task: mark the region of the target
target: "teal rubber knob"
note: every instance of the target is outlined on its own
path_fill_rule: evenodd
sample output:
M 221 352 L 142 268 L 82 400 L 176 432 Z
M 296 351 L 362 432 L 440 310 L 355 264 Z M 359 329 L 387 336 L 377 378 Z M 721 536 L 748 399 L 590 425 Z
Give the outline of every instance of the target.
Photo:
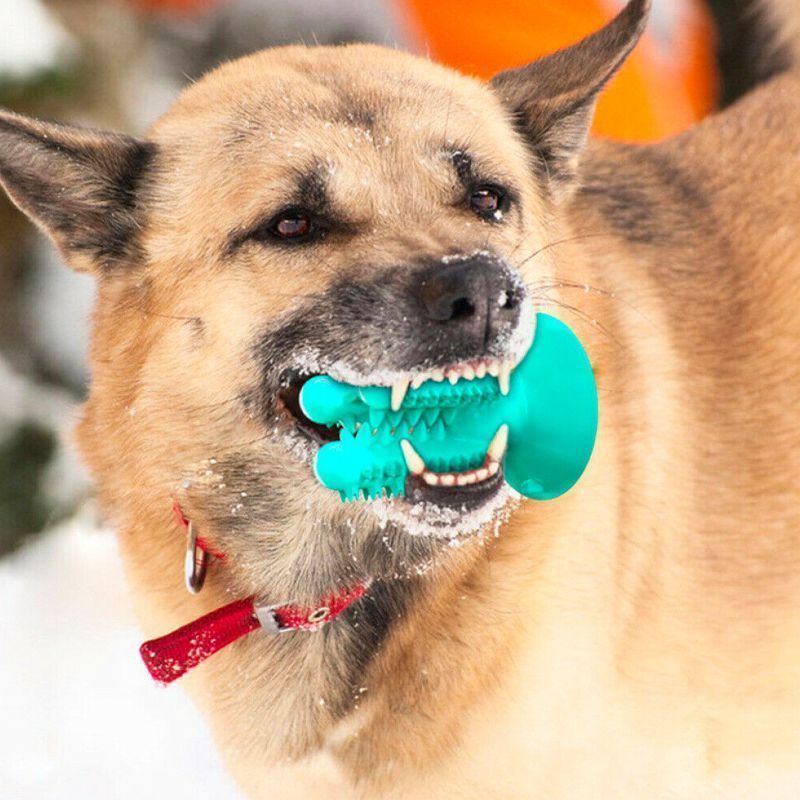
M 589 359 L 580 342 L 568 326 L 552 316 L 540 313 L 537 318 L 537 331 L 532 347 L 511 377 L 511 387 L 502 409 L 509 423 L 509 440 L 504 466 L 504 475 L 509 484 L 522 495 L 539 500 L 553 499 L 571 488 L 583 474 L 593 451 L 598 428 L 598 402 L 595 378 Z
M 319 449 L 315 463 L 315 475 L 324 486 L 339 492 L 342 500 L 403 495 L 409 472 L 400 442 L 408 441 L 429 470 L 438 473 L 459 473 L 485 466 L 489 446 L 503 424 L 508 426 L 508 441 L 503 460 L 504 477 L 511 487 L 526 497 L 542 500 L 558 497 L 572 487 L 584 471 L 593 450 L 598 424 L 597 391 L 591 364 L 578 338 L 561 320 L 539 312 L 532 346 L 511 375 L 508 394 L 502 395 L 498 379 L 489 375 L 471 380 L 462 378 L 456 383 L 428 380 L 416 389 L 408 389 L 399 410 L 391 410 L 391 390 L 387 387 L 357 387 L 320 375 L 306 382 L 300 394 L 301 409 L 314 422 L 341 428 L 339 441 L 328 443 Z

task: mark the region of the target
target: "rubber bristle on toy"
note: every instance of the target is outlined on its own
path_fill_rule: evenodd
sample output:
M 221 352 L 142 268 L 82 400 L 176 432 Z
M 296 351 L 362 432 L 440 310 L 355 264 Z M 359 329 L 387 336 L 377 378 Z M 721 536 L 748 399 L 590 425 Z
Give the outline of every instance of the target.
M 301 409 L 313 422 L 341 427 L 340 440 L 326 444 L 318 452 L 315 464 L 316 475 L 323 485 L 338 492 L 343 501 L 404 495 L 408 469 L 399 443 L 406 439 L 423 459 L 427 469 L 437 473 L 459 473 L 482 466 L 490 443 L 502 424 L 508 425 L 508 444 L 503 464 L 505 480 L 521 494 L 537 499 L 553 499 L 569 489 L 581 476 L 591 455 L 597 431 L 597 396 L 594 377 L 587 355 L 571 330 L 556 318 L 539 313 L 533 345 L 511 375 L 509 394 L 502 395 L 497 379 L 489 375 L 469 381 L 463 378 L 456 383 L 429 381 L 407 392 L 400 408 L 393 412 L 389 387 L 360 387 L 336 381 L 327 375 L 313 378 L 304 385 L 300 397 Z

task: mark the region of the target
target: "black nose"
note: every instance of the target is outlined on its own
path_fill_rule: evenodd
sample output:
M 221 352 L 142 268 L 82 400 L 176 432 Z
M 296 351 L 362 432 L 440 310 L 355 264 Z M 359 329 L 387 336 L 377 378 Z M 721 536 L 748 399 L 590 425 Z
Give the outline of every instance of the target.
M 419 277 L 416 290 L 424 314 L 430 321 L 444 325 L 454 334 L 459 333 L 464 338 L 479 340 L 485 345 L 503 328 L 516 325 L 519 318 L 519 309 L 523 288 L 519 276 L 504 262 L 488 256 L 477 255 L 448 263 L 440 261 L 427 265 Z

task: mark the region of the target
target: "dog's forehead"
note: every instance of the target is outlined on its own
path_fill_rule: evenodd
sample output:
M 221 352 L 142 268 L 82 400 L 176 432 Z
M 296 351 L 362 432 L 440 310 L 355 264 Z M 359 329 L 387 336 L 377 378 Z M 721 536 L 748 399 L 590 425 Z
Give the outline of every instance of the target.
M 502 105 L 482 83 L 407 53 L 370 45 L 356 45 L 344 47 L 291 47 L 268 50 L 223 66 L 187 90 L 169 113 L 153 128 L 154 139 L 170 143 L 179 143 L 185 151 L 193 150 L 208 157 L 237 160 L 257 152 L 262 160 L 272 156 L 277 166 L 302 154 L 295 151 L 314 149 L 330 157 L 340 151 L 394 144 L 396 149 L 433 149 L 450 143 L 495 151 L 507 144 L 514 150 Z

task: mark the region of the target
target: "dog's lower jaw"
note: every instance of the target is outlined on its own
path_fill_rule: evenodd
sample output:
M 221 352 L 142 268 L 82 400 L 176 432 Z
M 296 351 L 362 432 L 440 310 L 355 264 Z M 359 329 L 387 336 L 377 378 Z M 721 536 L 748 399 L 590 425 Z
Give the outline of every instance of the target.
M 520 499 L 519 495 L 500 478 L 498 485 L 487 498 L 475 507 L 443 507 L 430 502 L 385 498 L 369 501 L 369 507 L 382 525 L 393 524 L 411 536 L 425 536 L 448 540 L 454 546 L 475 535 L 499 535 L 502 525 L 507 521 Z

